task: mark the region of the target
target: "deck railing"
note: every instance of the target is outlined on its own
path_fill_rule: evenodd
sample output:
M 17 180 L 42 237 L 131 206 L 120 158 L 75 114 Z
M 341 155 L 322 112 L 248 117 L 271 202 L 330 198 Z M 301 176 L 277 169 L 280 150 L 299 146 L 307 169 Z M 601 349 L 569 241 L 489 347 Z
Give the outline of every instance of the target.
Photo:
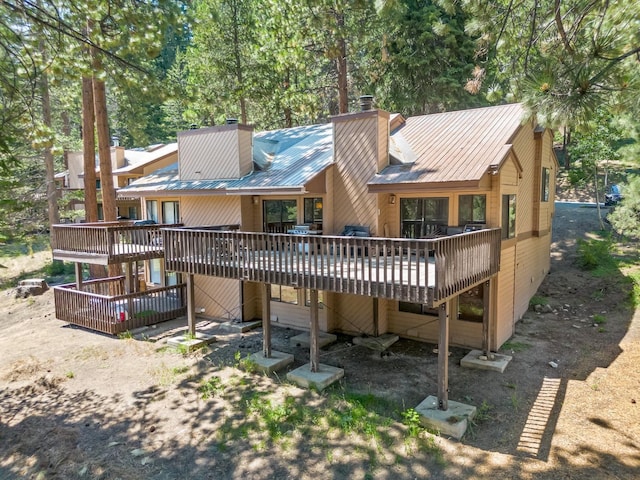
M 125 277 L 121 276 L 84 282 L 81 290 L 77 290 L 75 283 L 54 287 L 56 318 L 76 325 L 106 333 L 115 335 L 128 330 L 157 323 L 186 315 L 186 284 L 163 287 L 159 287 L 140 292 L 124 294 Z
M 104 259 L 95 263 L 117 263 L 131 259 L 140 260 L 162 257 L 163 252 L 161 228 L 174 225 L 135 225 L 131 222 L 102 222 L 86 224 L 62 224 L 53 226 L 51 243 L 54 259 L 76 260 L 91 262 L 91 258 Z
M 366 238 L 337 236 L 315 236 L 166 228 L 162 230 L 167 270 L 345 293 L 350 293 L 434 305 L 463 291 L 497 273 L 499 269 L 500 229 L 490 229 L 433 239 Z

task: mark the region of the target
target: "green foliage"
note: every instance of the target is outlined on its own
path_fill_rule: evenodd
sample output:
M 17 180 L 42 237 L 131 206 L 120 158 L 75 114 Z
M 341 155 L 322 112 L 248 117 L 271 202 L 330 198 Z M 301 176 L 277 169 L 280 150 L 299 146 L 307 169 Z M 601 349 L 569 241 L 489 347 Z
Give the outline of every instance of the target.
M 545 297 L 535 295 L 530 299 L 529 304 L 531 306 L 542 305 L 540 306 L 548 305 L 549 303 L 548 299 Z
M 615 263 L 612 256 L 613 244 L 610 239 L 593 239 L 587 240 L 579 239 L 577 252 L 578 254 L 578 264 L 582 269 L 594 271 L 598 268 L 611 266 Z
M 526 342 L 507 341 L 502 345 L 501 349 L 506 351 L 519 352 L 526 350 L 530 348 L 531 348 L 531 344 L 525 343 Z
M 207 400 L 211 397 L 221 394 L 224 390 L 221 378 L 217 376 L 213 376 L 207 380 L 202 381 L 198 388 L 198 392 L 200 393 L 203 400 Z
M 419 413 L 413 408 L 410 408 L 403 411 L 402 414 L 403 423 L 408 427 L 408 435 L 411 437 L 418 437 L 419 435 L 424 429 L 422 426 Z
M 627 183 L 622 186 L 624 198 L 620 204 L 608 215 L 607 219 L 615 230 L 621 235 L 638 240 L 640 237 L 640 176 L 631 176 Z
M 471 0 L 464 3 L 469 19 L 465 30 L 478 39 L 476 48 L 478 71 L 470 83 L 482 83 L 481 92 L 504 91 L 502 99 L 523 99 L 544 125 L 552 127 L 560 125 L 576 126 L 589 122 L 598 108 L 637 108 L 638 80 L 639 64 L 634 58 L 638 52 L 637 29 L 630 19 L 638 17 L 640 8 L 636 2 L 593 2 L 589 0 L 575 0 L 571 2 L 557 2 L 553 0 L 529 0 L 515 3 L 509 0 Z
M 466 107 L 485 103 L 482 99 L 467 92 L 463 88 L 474 67 L 474 39 L 464 31 L 467 18 L 458 4 L 441 2 L 418 2 L 414 0 L 404 0 L 396 2 L 387 2 L 379 13 L 382 37 L 382 61 L 369 74 L 380 103 L 390 110 L 414 115 Z

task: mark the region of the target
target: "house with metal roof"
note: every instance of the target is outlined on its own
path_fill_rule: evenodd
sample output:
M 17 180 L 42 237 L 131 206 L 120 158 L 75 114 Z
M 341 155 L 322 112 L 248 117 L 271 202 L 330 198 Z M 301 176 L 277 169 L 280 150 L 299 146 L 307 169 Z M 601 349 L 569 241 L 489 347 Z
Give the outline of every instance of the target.
M 234 123 L 178 133 L 178 161 L 137 180 L 119 190 L 118 195 L 141 198 L 145 217 L 161 223 L 183 222 L 184 227 L 161 228 L 164 262 L 148 269 L 160 285 L 186 282 L 189 330 L 195 332 L 195 314 L 239 322 L 261 319 L 264 335 L 262 360 L 273 358 L 269 332 L 272 323 L 309 331 L 312 358 L 305 371 L 321 377 L 304 380 L 318 386 L 343 375 L 338 368 L 319 364 L 318 339 L 321 331 L 379 338 L 402 337 L 438 344 L 439 358 L 437 409 L 447 410 L 447 352 L 450 344 L 468 348 L 484 361 L 495 359 L 498 348 L 514 333 L 514 328 L 549 269 L 556 166 L 552 132 L 538 127 L 519 104 L 515 104 L 407 118 L 376 109 L 364 101 L 362 111 L 336 116 L 327 124 L 255 133 L 252 127 Z

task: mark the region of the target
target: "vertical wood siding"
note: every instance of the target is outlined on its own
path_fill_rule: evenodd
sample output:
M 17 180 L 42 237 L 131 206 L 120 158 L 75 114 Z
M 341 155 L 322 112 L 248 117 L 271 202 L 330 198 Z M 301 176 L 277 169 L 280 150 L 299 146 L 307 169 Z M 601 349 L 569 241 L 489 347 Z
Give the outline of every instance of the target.
M 377 195 L 369 193 L 367 183 L 378 170 L 378 149 L 381 141 L 378 137 L 379 134 L 387 135 L 389 131 L 379 132 L 377 116 L 369 115 L 363 118 L 343 119 L 334 122 L 335 148 L 335 161 L 333 183 L 334 219 L 334 226 L 337 234 L 347 225 L 364 225 L 370 227 L 372 235 L 380 235 L 377 231 Z
M 240 224 L 242 220 L 242 197 L 220 196 L 205 197 L 195 196 L 193 197 L 182 197 L 180 202 L 181 216 L 185 225 L 192 226 Z M 240 308 L 241 297 L 240 292 L 240 284 L 239 280 L 234 280 L 203 276 L 196 276 L 195 306 L 205 308 L 205 315 L 225 319 L 238 319 L 243 317 Z M 252 296 L 245 293 L 245 301 L 249 304 L 255 301 Z M 253 313 L 251 307 L 249 307 L 249 314 Z M 234 318 L 229 318 L 231 314 Z
M 252 128 L 240 125 L 227 125 L 217 127 L 181 132 L 178 135 L 179 161 L 179 171 L 181 180 L 193 180 L 239 178 L 251 171 L 252 165 L 251 145 L 252 137 Z

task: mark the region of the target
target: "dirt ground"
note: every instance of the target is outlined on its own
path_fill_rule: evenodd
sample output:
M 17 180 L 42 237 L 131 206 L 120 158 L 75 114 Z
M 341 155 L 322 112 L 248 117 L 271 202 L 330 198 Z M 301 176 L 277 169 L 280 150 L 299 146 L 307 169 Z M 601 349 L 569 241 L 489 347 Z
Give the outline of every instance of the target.
M 423 478 L 448 479 L 637 479 L 640 475 L 640 310 L 633 311 L 628 302 L 630 285 L 621 273 L 603 279 L 576 267 L 576 239 L 590 237 L 599 228 L 595 208 L 558 203 L 554 223 L 552 269 L 537 294 L 550 305 L 539 312 L 529 311 L 516 325 L 516 335 L 500 349 L 514 358 L 503 374 L 464 369 L 458 365 L 466 350 L 452 348 L 449 375 L 450 399 L 478 406 L 480 414 L 460 442 L 422 432 L 415 439 L 399 413 L 437 392 L 437 358 L 433 345 L 401 339 L 383 354 L 353 345 L 351 337 L 343 336 L 322 351 L 321 362 L 346 369 L 342 384 L 321 393 L 300 390 L 277 376 L 267 377 L 242 371 L 237 358 L 261 349 L 261 330 L 240 334 L 224 330 L 216 323 L 203 321 L 199 327 L 215 333 L 218 341 L 209 348 L 186 356 L 166 348 L 163 342 L 169 334 L 164 328 L 150 329 L 137 339 L 118 339 L 71 327 L 55 319 L 52 291 L 29 299 L 15 299 L 9 290 L 0 294 L 0 479 L 28 478 L 167 479 L 306 479 L 317 478 L 406 479 Z M 385 411 L 389 417 L 376 427 L 385 435 L 357 428 L 353 409 L 342 415 L 339 425 L 332 423 L 332 411 L 342 411 L 338 398 L 376 398 L 370 410 Z M 295 367 L 308 361 L 308 350 L 288 343 L 295 330 L 274 327 L 274 349 L 295 353 Z M 270 405 L 282 407 L 285 412 L 272 421 Z M 293 411 L 309 416 L 295 424 Z M 14 273 L 4 269 L 0 273 L 5 279 Z

